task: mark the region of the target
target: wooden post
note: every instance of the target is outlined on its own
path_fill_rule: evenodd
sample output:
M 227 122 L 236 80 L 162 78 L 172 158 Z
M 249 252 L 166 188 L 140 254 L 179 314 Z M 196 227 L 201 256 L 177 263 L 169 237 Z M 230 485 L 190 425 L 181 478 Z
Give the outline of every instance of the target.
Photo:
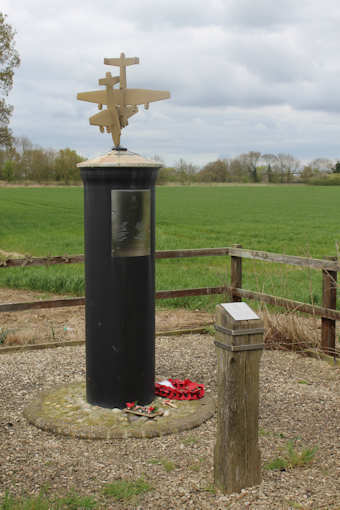
M 257 485 L 261 482 L 261 470 L 260 451 L 258 445 L 259 385 L 259 364 L 263 348 L 263 322 L 250 308 L 247 304 L 242 302 L 217 305 L 216 310 L 216 338 L 215 342 L 217 354 L 217 389 L 218 393 L 217 410 L 217 431 L 214 455 L 214 478 L 216 486 L 226 493 L 240 492 L 242 488 Z
M 322 270 L 323 280 L 323 307 L 334 309 L 336 309 L 337 274 L 337 271 Z M 335 356 L 336 338 L 336 322 L 335 320 L 322 317 L 322 321 L 321 350 L 325 352 L 326 354 Z M 337 257 L 326 257 L 330 260 L 337 260 Z
M 235 256 L 231 256 L 231 287 L 236 288 L 242 288 L 242 258 L 240 257 Z M 231 296 L 231 298 L 233 302 L 241 302 L 242 298 L 238 296 L 236 296 L 232 291 Z M 243 247 L 239 244 L 235 244 L 231 246 L 234 248 L 241 248 Z

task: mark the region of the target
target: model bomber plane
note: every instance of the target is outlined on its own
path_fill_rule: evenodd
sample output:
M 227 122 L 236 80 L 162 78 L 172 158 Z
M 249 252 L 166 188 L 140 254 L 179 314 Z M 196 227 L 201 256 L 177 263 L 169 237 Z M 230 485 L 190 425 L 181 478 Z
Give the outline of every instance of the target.
M 89 121 L 91 125 L 99 126 L 100 131 L 111 133 L 115 148 L 119 151 L 120 145 L 121 129 L 128 125 L 128 119 L 137 113 L 138 109 L 137 105 L 143 104 L 147 110 L 150 102 L 166 99 L 170 97 L 170 93 L 166 91 L 139 89 L 127 89 L 126 66 L 139 64 L 139 58 L 135 57 L 131 58 L 126 58 L 124 53 L 121 53 L 119 58 L 104 58 L 104 64 L 120 67 L 120 76 L 112 76 L 110 72 L 107 72 L 105 78 L 99 79 L 99 85 L 105 86 L 106 90 L 100 90 L 77 93 L 77 99 L 79 100 L 97 103 L 100 112 L 90 117 Z M 103 105 L 106 105 L 108 109 L 102 110 Z M 113 87 L 119 83 L 119 89 Z

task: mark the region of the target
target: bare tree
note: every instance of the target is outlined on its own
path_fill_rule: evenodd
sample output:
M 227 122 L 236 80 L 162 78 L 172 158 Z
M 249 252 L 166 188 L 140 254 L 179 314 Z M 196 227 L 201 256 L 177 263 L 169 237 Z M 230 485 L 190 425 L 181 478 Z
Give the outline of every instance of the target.
M 262 154 L 261 159 L 264 163 L 266 167 L 266 174 L 267 182 L 270 183 L 275 181 L 275 173 L 277 173 L 278 161 L 277 155 L 268 153 L 269 154 Z
M 294 175 L 300 167 L 300 162 L 290 154 L 279 153 L 277 156 L 278 164 L 280 175 L 280 183 L 286 182 L 288 183 L 293 181 Z
M 331 173 L 334 165 L 333 161 L 327 158 L 317 158 L 313 160 L 312 160 L 309 165 L 313 170 L 321 173 L 322 172 Z
M 181 182 L 189 182 L 193 181 L 198 170 L 198 167 L 191 163 L 188 163 L 183 159 L 181 157 L 179 161 L 175 163 L 175 168 L 180 181 Z
M 252 182 L 256 183 L 258 181 L 257 164 L 261 156 L 260 152 L 251 151 L 246 154 L 241 154 L 239 157 L 240 161 L 244 164 L 247 169 L 249 175 Z
M 17 152 L 20 157 L 19 168 L 18 167 L 19 178 L 28 179 L 31 177 L 32 171 L 32 161 L 33 145 L 31 141 L 30 141 L 28 137 L 21 137 L 15 138 L 15 147 Z
M 164 167 L 165 165 L 164 159 L 160 156 L 161 155 L 156 154 L 151 158 L 155 161 L 160 163 L 160 167 Z
M 248 180 L 248 171 L 240 160 L 239 157 L 236 157 L 231 160 L 229 166 L 229 170 L 232 183 L 233 182 L 244 182 Z

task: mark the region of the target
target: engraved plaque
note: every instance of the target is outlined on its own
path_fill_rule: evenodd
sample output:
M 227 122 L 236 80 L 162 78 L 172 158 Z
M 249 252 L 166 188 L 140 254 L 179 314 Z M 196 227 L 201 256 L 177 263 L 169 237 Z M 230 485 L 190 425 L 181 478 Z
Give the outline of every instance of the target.
M 224 309 L 229 313 L 234 320 L 246 320 L 261 319 L 245 302 L 234 302 L 232 303 L 225 303 L 221 304 Z
M 111 190 L 112 229 L 112 256 L 117 257 L 133 257 L 150 255 L 151 247 L 151 221 L 150 198 L 150 190 Z

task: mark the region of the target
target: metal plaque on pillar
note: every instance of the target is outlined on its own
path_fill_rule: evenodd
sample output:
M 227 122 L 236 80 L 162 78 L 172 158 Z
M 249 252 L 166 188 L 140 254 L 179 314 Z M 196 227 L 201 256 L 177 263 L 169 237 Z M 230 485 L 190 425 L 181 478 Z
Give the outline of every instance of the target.
M 150 255 L 151 249 L 151 225 L 150 190 L 124 190 L 112 189 L 111 194 L 112 228 L 112 257 L 127 257 L 146 256 Z

